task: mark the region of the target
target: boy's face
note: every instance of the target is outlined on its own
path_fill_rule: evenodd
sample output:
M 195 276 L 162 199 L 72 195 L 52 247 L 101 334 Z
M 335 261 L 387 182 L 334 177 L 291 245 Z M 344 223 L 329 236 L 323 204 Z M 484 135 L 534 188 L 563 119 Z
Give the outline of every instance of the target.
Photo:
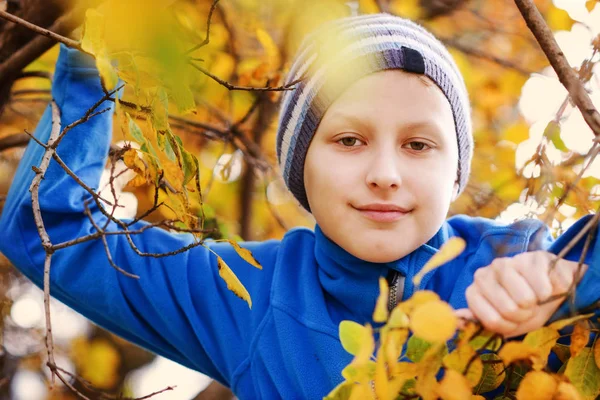
M 453 117 L 449 103 L 440 89 L 433 83 L 417 75 L 398 70 L 388 70 L 367 75 L 348 87 L 326 112 L 308 149 L 304 171 L 305 188 L 312 213 L 325 235 L 353 255 L 369 262 L 389 262 L 404 257 L 429 240 L 441 227 L 457 189 L 458 150 Z

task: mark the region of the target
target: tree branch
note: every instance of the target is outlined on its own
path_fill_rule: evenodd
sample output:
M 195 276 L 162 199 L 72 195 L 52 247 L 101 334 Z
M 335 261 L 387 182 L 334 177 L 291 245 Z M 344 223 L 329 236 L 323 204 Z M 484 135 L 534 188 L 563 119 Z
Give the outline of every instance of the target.
M 4 19 L 9 21 L 23 26 L 39 34 L 47 37 L 55 41 L 63 43 L 69 47 L 75 48 L 83 51 L 78 41 L 73 40 L 47 29 L 38 26 L 18 17 L 5 11 L 0 10 L 0 18 Z
M 535 37 L 550 63 L 557 74 L 560 81 L 566 88 L 575 104 L 581 112 L 585 121 L 597 137 L 600 135 L 600 115 L 594 106 L 584 86 L 577 76 L 576 72 L 572 69 L 562 51 L 554 38 L 553 34 L 532 0 L 514 0 L 527 25 Z

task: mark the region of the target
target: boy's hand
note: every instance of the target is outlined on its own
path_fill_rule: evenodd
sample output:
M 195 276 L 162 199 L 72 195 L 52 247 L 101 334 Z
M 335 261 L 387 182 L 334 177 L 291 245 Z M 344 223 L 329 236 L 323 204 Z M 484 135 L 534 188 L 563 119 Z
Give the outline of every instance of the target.
M 488 266 L 477 270 L 474 275 L 474 282 L 466 289 L 466 297 L 469 308 L 456 311 L 458 316 L 468 318 L 476 318 L 488 330 L 499 333 L 507 337 L 517 336 L 537 329 L 543 326 L 564 301 L 564 296 L 538 306 L 552 296 L 566 293 L 575 278 L 579 281 L 587 269 L 587 265 L 582 265 L 578 275 L 578 262 L 559 260 L 551 272 L 550 267 L 556 256 L 544 251 L 521 253 L 513 258 L 498 258 Z

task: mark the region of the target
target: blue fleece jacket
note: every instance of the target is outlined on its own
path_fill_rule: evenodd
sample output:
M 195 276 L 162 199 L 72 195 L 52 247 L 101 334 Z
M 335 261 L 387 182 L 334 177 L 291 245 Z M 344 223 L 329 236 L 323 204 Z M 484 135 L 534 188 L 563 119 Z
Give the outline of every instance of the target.
M 252 310 L 229 290 L 219 276 L 215 256 L 200 246 L 184 253 L 164 258 L 140 257 L 133 252 L 123 235 L 106 236 L 113 258 L 121 268 L 140 276 L 139 280 L 128 278 L 110 266 L 101 240 L 91 241 L 57 251 L 52 257 L 51 294 L 100 325 L 152 351 L 212 377 L 230 387 L 241 398 L 321 398 L 342 380 L 341 371 L 352 359 L 343 349 L 338 338 L 338 325 L 344 318 L 362 323 L 370 321 L 378 293 L 378 278 L 393 269 L 405 276 L 403 298 L 411 296 L 418 288 L 434 290 L 455 308 L 466 307 L 465 290 L 472 281 L 474 270 L 489 264 L 495 257 L 512 255 L 534 249 L 548 249 L 557 253 L 583 225 L 587 219 L 581 220 L 555 242 L 540 222 L 532 220 L 505 225 L 487 219 L 458 216 L 447 221 L 430 241 L 399 261 L 383 264 L 369 263 L 356 258 L 325 237 L 321 230 L 292 229 L 282 239 L 244 244 L 264 267 L 261 272 L 244 262 L 228 243 L 209 243 L 210 248 L 227 262 L 249 290 L 253 301 Z M 29 186 L 34 176 L 31 166 L 38 166 L 44 149 L 32 141 L 27 148 L 15 177 L 0 220 L 0 250 L 27 276 L 38 285 L 42 286 L 44 253 L 32 214 Z M 39 197 L 46 227 L 54 244 L 95 232 L 94 228 L 84 214 L 84 201 L 91 197 L 53 161 L 40 187 Z M 63 126 L 77 119 L 103 95 L 97 72 L 92 62 L 80 53 L 62 48 L 56 69 L 53 96 L 61 109 Z M 110 143 L 112 114 L 105 113 L 70 131 L 59 146 L 58 153 L 70 168 L 89 186 L 97 188 Z M 453 262 L 426 275 L 419 287 L 413 287 L 412 278 L 445 241 L 451 236 L 460 236 L 467 241 L 466 250 Z M 142 252 L 168 252 L 192 243 L 191 235 L 170 233 L 159 229 L 152 229 L 132 238 Z M 578 289 L 577 308 L 588 306 L 600 298 L 600 265 L 595 244 L 585 260 L 591 266 Z M 34 135 L 45 143 L 51 131 L 51 116 L 48 108 L 42 118 Z M 567 257 L 576 260 L 582 247 L 581 242 Z M 93 217 L 103 225 L 105 218 L 93 207 Z M 567 309 L 563 306 L 555 317 L 566 315 Z M 115 231 L 119 228 L 110 222 L 108 229 Z M 139 222 L 132 229 L 143 227 L 145 223 Z

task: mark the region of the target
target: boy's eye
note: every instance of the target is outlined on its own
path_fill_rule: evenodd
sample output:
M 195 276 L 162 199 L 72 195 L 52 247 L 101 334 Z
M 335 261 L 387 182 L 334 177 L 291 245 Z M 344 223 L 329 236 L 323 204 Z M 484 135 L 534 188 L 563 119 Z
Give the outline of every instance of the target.
M 417 141 L 413 141 L 411 142 L 410 142 L 406 145 L 412 150 L 417 151 L 421 151 L 425 150 L 430 147 L 430 146 L 423 142 Z
M 346 137 L 339 139 L 338 142 L 339 143 L 346 147 L 353 147 L 361 145 L 362 141 L 359 139 L 355 137 Z

